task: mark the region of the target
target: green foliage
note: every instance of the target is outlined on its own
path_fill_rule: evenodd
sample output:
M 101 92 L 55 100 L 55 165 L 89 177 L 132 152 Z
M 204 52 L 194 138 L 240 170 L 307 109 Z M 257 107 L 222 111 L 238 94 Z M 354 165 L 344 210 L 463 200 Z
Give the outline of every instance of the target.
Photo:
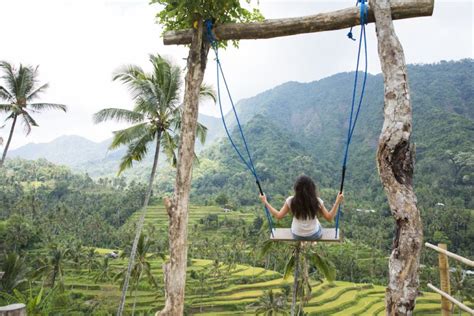
M 138 66 L 132 65 L 124 66 L 118 70 L 114 76 L 114 80 L 119 80 L 130 89 L 135 104 L 133 110 L 114 108 L 106 108 L 94 114 L 94 121 L 98 123 L 110 120 L 126 122 L 134 124 L 126 129 L 115 131 L 113 140 L 110 149 L 116 149 L 122 146 L 128 146 L 127 152 L 121 161 L 119 168 L 119 174 L 132 166 L 134 161 L 142 161 L 147 154 L 149 143 L 155 141 L 155 150 L 154 166 L 158 161 L 158 154 L 162 149 L 174 166 L 176 162 L 176 155 L 177 143 L 179 138 L 177 134 L 181 125 L 181 112 L 179 94 L 182 85 L 180 68 L 159 55 L 150 55 L 149 60 L 153 67 L 152 72 L 148 73 Z M 215 99 L 214 93 L 211 88 L 204 85 L 201 89 L 201 97 Z M 207 129 L 198 123 L 197 134 L 199 139 L 204 143 Z
M 256 309 L 255 311 L 256 315 L 288 315 L 287 309 L 288 309 L 287 297 L 281 293 L 274 293 L 272 289 L 268 291 L 265 291 L 263 295 L 259 299 L 259 300 L 256 304 Z
M 13 293 L 14 290 L 21 287 L 27 280 L 26 278 L 27 268 L 23 258 L 15 253 L 8 253 L 10 254 L 5 254 L 1 261 L 0 271 L 5 273 L 0 279 L 0 292 L 3 292 L 9 294 Z
M 27 314 L 32 315 L 39 315 L 46 311 L 49 296 L 44 296 L 44 288 L 42 287 L 37 291 L 34 290 L 31 285 L 31 283 L 29 289 L 26 294 L 25 294 L 17 290 L 13 291 L 13 295 L 9 295 L 5 293 L 0 293 L 8 302 L 13 303 L 22 303 L 26 305 Z
M 31 243 L 36 237 L 36 228 L 32 220 L 22 215 L 18 214 L 12 214 L 6 222 L 4 234 L 4 242 L 11 247 L 8 247 L 15 251 L 25 248 L 31 245 Z
M 5 61 L 0 61 L 0 70 L 4 84 L 0 86 L 0 101 L 5 101 L 7 104 L 0 104 L 0 113 L 5 113 L 8 115 L 6 120 L 12 120 L 12 126 L 10 130 L 10 135 L 5 146 L 4 152 L 0 164 L 0 168 L 4 164 L 4 160 L 16 125 L 17 119 L 21 119 L 26 135 L 30 133 L 33 127 L 39 126 L 30 114 L 52 109 L 66 112 L 67 107 L 61 104 L 43 103 L 31 103 L 42 93 L 48 88 L 48 84 L 44 84 L 40 85 L 38 81 L 38 67 L 20 64 L 18 68 Z
M 263 17 L 258 9 L 254 8 L 250 10 L 243 7 L 239 0 L 195 0 L 191 1 L 181 0 L 152 0 L 151 3 L 157 3 L 165 7 L 157 14 L 158 22 L 165 26 L 164 31 L 184 29 L 193 27 L 196 20 L 201 19 L 201 20 L 212 19 L 215 24 L 222 24 L 236 22 L 241 22 L 243 23 L 262 20 Z M 251 0 L 246 0 L 247 4 L 250 4 Z
M 0 219 L 7 219 L 1 223 L 0 236 L 0 247 L 9 250 L 23 250 L 35 248 L 43 242 L 47 243 L 51 241 L 63 242 L 67 241 L 76 246 L 86 245 L 91 246 L 119 246 L 124 238 L 119 229 L 130 215 L 142 206 L 145 186 L 132 180 L 129 184 L 120 181 L 102 178 L 95 182 L 86 175 L 76 175 L 65 167 L 56 166 L 44 160 L 30 161 L 16 159 L 7 161 L 5 168 L 0 169 L 0 188 L 7 188 L 0 191 Z

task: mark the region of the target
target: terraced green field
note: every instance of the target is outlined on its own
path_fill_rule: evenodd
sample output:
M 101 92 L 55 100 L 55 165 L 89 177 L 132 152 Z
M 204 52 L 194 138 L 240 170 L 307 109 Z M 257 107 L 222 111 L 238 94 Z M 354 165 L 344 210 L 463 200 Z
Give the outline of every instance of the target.
M 205 315 L 254 315 L 259 299 L 270 289 L 279 294 L 292 285 L 293 279 L 284 280 L 279 273 L 261 268 L 242 265 L 230 267 L 220 263 L 218 267 L 212 260 L 193 259 L 188 269 L 186 292 L 186 313 Z M 331 284 L 313 281 L 311 298 L 306 304 L 304 310 L 311 315 L 384 315 L 384 287 L 367 284 L 358 284 L 337 281 Z M 86 270 L 71 270 L 66 271 L 66 285 L 78 298 L 96 306 L 95 315 L 115 314 L 120 296 L 119 283 L 110 281 L 94 283 L 94 273 L 90 273 Z M 153 274 L 160 283 L 158 289 L 154 289 L 144 280 L 140 282 L 137 292 L 135 311 L 142 315 L 152 315 L 164 305 L 162 263 L 161 259 L 152 259 L 151 266 Z M 210 206 L 208 207 L 192 207 L 190 211 L 189 226 L 192 227 L 210 214 L 218 214 L 218 220 L 241 220 L 249 223 L 254 220 L 255 214 L 235 212 L 225 213 L 218 207 Z M 425 293 L 417 299 L 416 315 L 439 315 L 440 311 L 439 295 L 433 293 Z M 147 211 L 146 222 L 150 222 L 160 230 L 166 230 L 168 218 L 164 206 L 152 206 Z M 110 264 L 115 271 L 123 269 L 128 261 L 121 259 L 111 259 Z M 133 297 L 129 296 L 126 303 L 126 312 L 130 314 L 134 303 Z M 215 230 L 210 230 L 208 234 L 219 234 L 228 229 L 224 225 Z M 101 256 L 111 251 L 107 249 L 96 249 Z M 135 219 L 140 214 L 135 214 L 131 220 Z M 291 305 L 288 300 L 288 310 Z
M 190 232 L 196 224 L 200 224 L 200 221 L 205 220 L 210 215 L 215 215 L 220 224 L 233 221 L 242 221 L 248 224 L 254 220 L 256 216 L 254 213 L 243 213 L 239 211 L 224 212 L 223 209 L 217 206 L 191 206 L 189 212 L 189 220 L 188 225 Z M 145 217 L 145 226 L 149 223 L 153 224 L 158 231 L 165 231 L 168 226 L 168 216 L 162 203 L 157 205 L 149 206 Z M 229 223 L 229 225 L 219 225 L 219 227 L 215 229 L 210 229 L 208 232 L 210 237 L 229 231 L 233 224 Z M 136 222 L 141 213 L 137 212 L 130 217 L 129 221 Z
M 229 270 L 227 266 L 221 265 L 218 271 L 214 268 L 213 262 L 209 260 L 193 260 L 188 270 L 187 282 L 186 311 L 190 314 L 215 315 L 254 315 L 256 304 L 264 292 L 271 289 L 275 292 L 281 292 L 283 287 L 292 284 L 292 278 L 284 280 L 280 274 L 273 271 L 241 265 Z M 358 284 L 337 281 L 331 284 L 313 282 L 312 297 L 306 305 L 304 310 L 311 315 L 384 315 L 384 287 L 367 284 Z M 118 284 L 111 281 L 94 284 L 93 276 L 85 270 L 71 270 L 67 272 L 66 285 L 74 293 L 93 304 L 98 304 L 97 315 L 113 313 L 116 309 L 120 294 Z M 162 289 L 153 289 L 144 281 L 140 283 L 136 301 L 136 312 L 145 315 L 150 315 L 164 304 L 164 298 Z M 417 299 L 416 315 L 439 315 L 440 311 L 439 295 L 433 293 L 425 293 Z M 152 260 L 153 274 L 162 281 L 161 260 Z M 191 277 L 192 271 L 206 273 L 207 277 L 201 282 Z M 126 266 L 126 260 L 117 259 L 112 261 L 112 265 L 118 269 Z M 133 297 L 128 297 L 126 305 L 127 312 L 131 312 L 133 304 Z M 238 284 L 243 282 L 247 284 Z

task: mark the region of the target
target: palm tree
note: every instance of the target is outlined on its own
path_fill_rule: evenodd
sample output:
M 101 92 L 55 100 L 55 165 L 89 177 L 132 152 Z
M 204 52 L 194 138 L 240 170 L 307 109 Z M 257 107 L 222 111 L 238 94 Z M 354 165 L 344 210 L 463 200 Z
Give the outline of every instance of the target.
M 97 257 L 97 253 L 95 248 L 91 247 L 92 248 L 88 248 L 84 255 L 84 263 L 87 268 L 89 273 L 100 265 L 98 260 Z
M 98 270 L 94 278 L 95 283 L 101 282 L 108 281 L 112 279 L 112 268 L 109 263 L 109 258 L 110 257 L 106 256 L 103 258 L 103 262 L 99 265 Z
M 121 80 L 131 91 L 135 105 L 133 110 L 129 110 L 117 108 L 106 108 L 94 114 L 95 124 L 110 120 L 135 124 L 128 128 L 114 132 L 114 137 L 109 149 L 116 149 L 124 145 L 128 145 L 128 151 L 122 159 L 119 168 L 119 174 L 133 165 L 133 161 L 142 161 L 148 150 L 147 146 L 150 142 L 155 141 L 155 158 L 153 162 L 152 177 L 155 173 L 160 149 L 163 149 L 170 159 L 175 161 L 174 152 L 177 146 L 176 142 L 177 138 L 176 131 L 180 129 L 182 109 L 180 105 L 179 93 L 182 85 L 180 68 L 159 55 L 150 55 L 149 59 L 153 67 L 152 73 L 146 73 L 139 66 L 131 65 L 122 67 L 115 73 L 113 80 Z M 203 85 L 201 89 L 201 97 L 215 99 L 215 93 L 210 87 Z M 197 135 L 201 142 L 205 141 L 207 128 L 198 123 Z
M 180 105 L 179 93 L 182 85 L 180 68 L 159 55 L 150 55 L 149 59 L 153 67 L 152 73 L 147 73 L 141 68 L 134 65 L 124 66 L 114 75 L 113 80 L 119 80 L 130 89 L 135 104 L 133 110 L 114 108 L 105 108 L 94 115 L 94 122 L 98 123 L 110 120 L 114 120 L 133 124 L 131 127 L 114 132 L 114 137 L 110 149 L 114 149 L 127 144 L 128 149 L 119 166 L 119 174 L 133 165 L 133 161 L 142 161 L 147 153 L 149 143 L 154 142 L 154 159 L 142 212 L 137 224 L 137 232 L 134 239 L 128 269 L 125 280 L 118 314 L 121 315 L 123 308 L 133 262 L 137 249 L 138 241 L 143 224 L 156 173 L 160 149 L 162 149 L 174 165 L 176 161 L 175 151 L 177 147 L 178 131 L 181 124 L 182 109 Z M 215 95 L 211 88 L 202 85 L 200 96 L 211 98 L 215 101 Z M 203 125 L 198 124 L 196 132 L 200 141 L 204 142 L 207 130 Z
M 133 305 L 132 314 L 133 315 L 135 309 L 138 285 L 143 275 L 145 275 L 149 284 L 158 289 L 158 284 L 152 273 L 151 266 L 149 259 L 155 258 L 155 254 L 151 254 L 149 253 L 154 242 L 148 238 L 144 234 L 140 234 L 139 241 L 137 247 L 137 256 L 131 271 L 131 276 L 133 285 L 132 292 L 132 296 L 134 296 L 134 301 Z M 122 285 L 126 280 L 128 269 L 126 268 L 120 272 L 116 274 L 115 279 L 116 280 L 122 279 Z M 127 257 L 128 253 L 125 250 L 122 254 L 122 257 Z M 165 258 L 161 255 L 163 260 Z
M 331 282 L 335 279 L 336 274 L 336 270 L 333 263 L 313 249 L 312 243 L 308 242 L 300 242 L 293 245 L 286 246 L 285 244 L 287 261 L 284 270 L 284 278 L 287 279 L 291 274 L 292 271 L 294 275 L 293 292 L 291 311 L 291 315 L 297 315 L 301 314 L 304 304 L 311 298 L 311 287 L 309 277 L 309 270 L 310 266 L 314 267 L 325 276 L 328 281 Z M 268 240 L 263 243 L 262 252 L 263 255 L 267 255 L 274 243 Z M 296 313 L 296 306 L 298 298 L 300 298 L 299 311 L 300 312 Z
M 50 245 L 48 254 L 38 260 L 38 266 L 35 272 L 35 276 L 40 276 L 44 277 L 44 281 L 53 288 L 58 280 L 60 290 L 64 290 L 64 266 L 66 262 L 66 257 L 70 254 L 70 249 L 56 244 Z
M 287 307 L 287 301 L 286 297 L 282 293 L 278 293 L 274 294 L 272 289 L 264 292 L 263 296 L 258 299 L 260 300 L 256 303 L 258 308 L 255 310 L 256 316 L 261 314 L 270 316 L 281 315 L 287 315 L 286 309 Z
M 26 273 L 27 269 L 23 258 L 13 252 L 8 254 L 5 254 L 3 262 L 0 268 L 0 270 L 4 272 L 4 275 L 0 279 L 0 292 L 13 293 L 13 290 L 19 287 L 27 281 L 26 277 Z
M 30 103 L 34 100 L 38 98 L 40 94 L 48 88 L 48 84 L 39 84 L 38 79 L 38 67 L 20 65 L 18 70 L 8 62 L 0 61 L 0 72 L 4 74 L 1 77 L 6 85 L 0 87 L 0 101 L 5 101 L 9 103 L 0 104 L 0 112 L 8 113 L 7 120 L 12 120 L 9 136 L 6 142 L 3 154 L 0 163 L 1 168 L 4 163 L 13 135 L 16 125 L 18 119 L 21 119 L 23 124 L 26 135 L 30 133 L 33 126 L 39 126 L 33 118 L 30 113 L 36 113 L 41 111 L 50 109 L 67 111 L 67 107 L 61 104 L 43 103 Z

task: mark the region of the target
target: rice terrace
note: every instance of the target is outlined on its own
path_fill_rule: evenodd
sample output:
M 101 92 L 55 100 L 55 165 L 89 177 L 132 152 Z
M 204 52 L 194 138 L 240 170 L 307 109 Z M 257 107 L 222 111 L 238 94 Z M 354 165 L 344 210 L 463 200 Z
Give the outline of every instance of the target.
M 474 315 L 474 102 L 473 1 L 423 0 L 292 1 L 184 0 L 3 0 L 0 4 L 0 25 L 4 42 L 0 54 L 0 315 L 339 315 Z

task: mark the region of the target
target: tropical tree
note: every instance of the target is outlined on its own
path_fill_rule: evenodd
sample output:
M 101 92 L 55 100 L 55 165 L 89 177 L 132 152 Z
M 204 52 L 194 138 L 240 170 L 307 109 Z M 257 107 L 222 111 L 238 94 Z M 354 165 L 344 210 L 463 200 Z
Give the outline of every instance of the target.
M 273 290 L 269 290 L 264 292 L 263 296 L 260 297 L 257 303 L 256 302 L 257 307 L 255 311 L 256 315 L 261 315 L 261 314 L 270 316 L 281 315 L 287 315 L 286 308 L 287 310 L 287 300 L 285 295 L 281 293 L 273 293 Z
M 48 252 L 46 256 L 40 258 L 37 263 L 37 267 L 34 275 L 37 276 L 42 277 L 44 282 L 52 288 L 53 288 L 58 280 L 60 290 L 64 290 L 64 266 L 66 262 L 68 256 L 70 252 L 70 249 L 61 245 L 55 244 L 50 244 Z
M 469 277 L 466 272 L 458 265 L 455 270 L 451 275 L 451 291 L 453 296 L 457 298 L 461 302 L 468 301 L 472 301 L 474 297 L 474 279 Z M 455 315 L 454 314 L 455 305 L 452 303 L 452 309 L 451 314 Z M 459 315 L 461 315 L 461 311 L 459 308 Z
M 310 282 L 309 272 L 311 268 L 317 269 L 330 282 L 334 281 L 336 274 L 336 270 L 334 264 L 323 255 L 316 251 L 315 247 L 309 242 L 303 242 L 293 245 L 285 245 L 285 256 L 287 259 L 284 270 L 284 279 L 288 278 L 293 271 L 294 278 L 292 304 L 291 307 L 291 315 L 298 315 L 302 313 L 304 305 L 311 297 L 312 288 Z M 274 244 L 272 241 L 268 240 L 263 243 L 262 252 L 263 255 L 267 255 Z M 299 297 L 300 302 L 298 314 L 296 312 L 296 305 Z
M 113 274 L 112 268 L 109 263 L 109 257 L 106 255 L 103 259 L 102 263 L 98 267 L 96 275 L 95 274 L 94 280 L 96 283 L 101 282 L 108 281 L 112 279 L 113 279 L 112 272 Z
M 134 262 L 130 275 L 133 286 L 131 290 L 131 293 L 134 298 L 133 308 L 132 311 L 132 315 L 134 314 L 136 303 L 136 296 L 139 283 L 143 276 L 146 276 L 146 279 L 150 285 L 151 285 L 155 288 L 158 288 L 158 284 L 155 278 L 152 273 L 150 261 L 148 261 L 156 256 L 156 254 L 150 253 L 151 248 L 154 242 L 148 238 L 144 234 L 140 234 L 140 237 L 137 246 L 136 260 Z M 114 279 L 117 280 L 122 279 L 122 287 L 126 279 L 128 270 L 129 269 L 126 268 L 115 275 Z M 126 258 L 130 253 L 125 250 L 121 256 Z M 165 258 L 161 255 L 163 260 Z
M 113 80 L 119 80 L 130 89 L 135 104 L 133 110 L 114 108 L 105 108 L 94 115 L 94 121 L 98 123 L 110 120 L 122 121 L 133 124 L 131 127 L 114 132 L 114 137 L 110 148 L 114 149 L 126 145 L 128 149 L 119 166 L 119 174 L 128 168 L 132 167 L 133 161 L 142 161 L 147 154 L 149 143 L 154 142 L 154 158 L 147 191 L 143 205 L 143 209 L 137 225 L 137 232 L 134 238 L 128 270 L 125 280 L 118 315 L 122 313 L 127 288 L 140 234 L 143 224 L 147 206 L 150 198 L 157 168 L 160 149 L 164 150 L 169 159 L 174 163 L 176 162 L 175 153 L 177 146 L 178 135 L 176 132 L 181 126 L 182 109 L 180 105 L 180 90 L 182 85 L 180 68 L 159 55 L 150 55 L 149 59 L 152 65 L 152 73 L 147 73 L 141 68 L 134 65 L 124 66 L 115 73 Z M 210 87 L 203 85 L 200 90 L 201 97 L 212 98 L 215 102 L 215 95 Z M 195 131 L 202 143 L 204 142 L 207 130 L 203 125 L 198 124 Z
M 32 287 L 30 282 L 29 290 L 25 294 L 15 289 L 13 290 L 13 294 L 4 293 L 0 293 L 0 296 L 4 298 L 8 304 L 19 303 L 25 304 L 26 308 L 27 315 L 42 315 L 47 314 L 48 304 L 51 299 L 51 294 L 54 293 L 54 290 L 50 291 L 46 296 L 44 293 L 44 289 L 42 286 L 38 291 Z
M 84 256 L 84 263 L 87 268 L 88 268 L 88 272 L 90 273 L 92 269 L 96 269 L 99 265 L 99 262 L 97 258 L 97 253 L 95 249 L 96 248 L 90 247 L 92 248 L 88 248 Z
M 4 272 L 4 275 L 0 279 L 0 292 L 13 293 L 13 290 L 19 287 L 27 281 L 26 276 L 27 268 L 25 264 L 24 259 L 17 254 L 13 252 L 5 255 L 0 270 Z
M 45 103 L 32 103 L 43 92 L 48 88 L 48 84 L 39 84 L 38 79 L 38 67 L 20 65 L 18 69 L 6 61 L 0 61 L 0 67 L 1 79 L 3 79 L 4 85 L 0 85 L 0 101 L 6 101 L 7 103 L 0 103 L 0 113 L 8 113 L 7 120 L 12 120 L 12 122 L 8 138 L 6 142 L 2 157 L 0 161 L 0 167 L 3 166 L 13 135 L 18 119 L 20 119 L 23 124 L 26 135 L 30 134 L 32 127 L 38 125 L 31 115 L 33 113 L 37 113 L 48 109 L 67 111 L 67 107 L 61 104 Z
M 231 0 L 208 1 L 166 0 L 152 0 L 151 3 L 160 3 L 162 9 L 158 14 L 158 19 L 166 31 L 190 28 L 192 32 L 191 43 L 187 60 L 184 97 L 183 106 L 182 127 L 180 131 L 180 148 L 176 174 L 175 189 L 173 198 L 164 200 L 169 217 L 169 236 L 170 260 L 163 266 L 168 280 L 174 280 L 165 284 L 166 296 L 165 305 L 159 315 L 183 315 L 186 272 L 187 252 L 187 224 L 189 199 L 191 186 L 193 160 L 199 104 L 199 90 L 203 81 L 210 45 L 207 40 L 204 20 L 213 18 L 216 23 L 223 24 L 233 22 L 248 22 L 263 18 L 257 10 L 252 12 L 243 7 L 239 1 Z
M 152 73 L 147 73 L 137 65 L 122 66 L 113 76 L 113 80 L 119 80 L 130 89 L 135 104 L 133 110 L 129 110 L 117 108 L 106 108 L 94 114 L 95 124 L 110 120 L 134 124 L 131 127 L 114 132 L 114 137 L 109 149 L 116 149 L 122 146 L 128 146 L 128 149 L 119 166 L 119 174 L 133 165 L 133 161 L 142 161 L 147 154 L 149 143 L 154 142 L 154 156 L 152 171 L 152 178 L 155 175 L 160 149 L 164 151 L 170 160 L 175 161 L 175 150 L 177 146 L 177 131 L 180 127 L 182 110 L 180 102 L 180 92 L 182 84 L 180 68 L 160 55 L 150 55 L 149 60 L 153 67 Z M 216 99 L 214 91 L 208 86 L 202 85 L 200 94 L 202 98 L 210 98 L 215 101 Z M 196 131 L 197 135 L 201 142 L 205 141 L 207 129 L 203 124 L 198 124 Z

